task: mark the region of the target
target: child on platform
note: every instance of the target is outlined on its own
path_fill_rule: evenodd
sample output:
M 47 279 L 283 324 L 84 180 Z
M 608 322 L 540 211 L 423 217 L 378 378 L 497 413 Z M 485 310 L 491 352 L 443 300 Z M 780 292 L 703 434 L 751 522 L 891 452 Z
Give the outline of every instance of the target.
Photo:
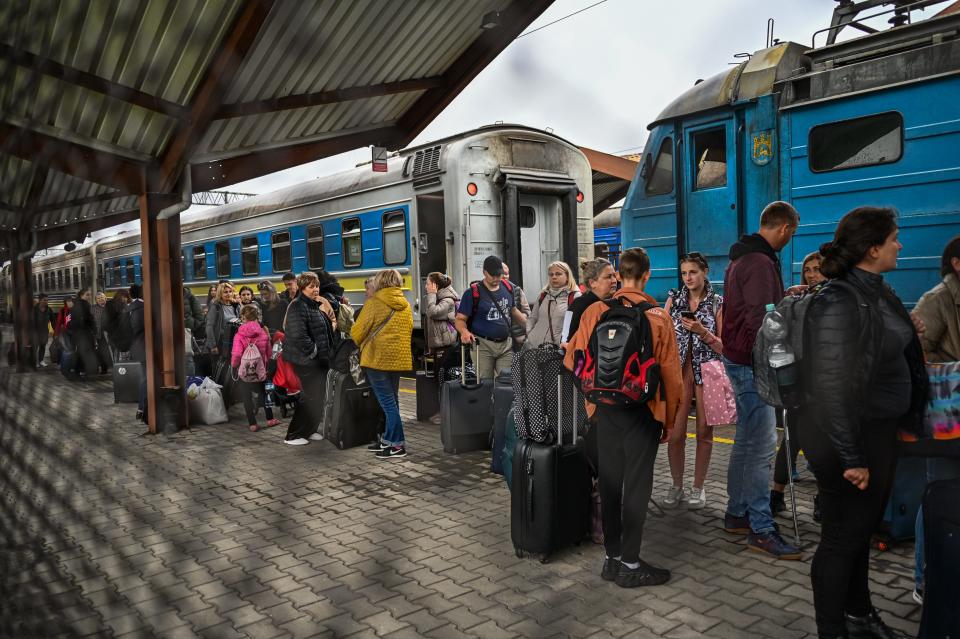
M 259 308 L 255 305 L 251 304 L 241 307 L 240 317 L 242 324 L 238 330 L 233 342 L 231 355 L 231 363 L 235 372 L 240 369 L 244 353 L 250 344 L 255 344 L 262 360 L 264 374 L 263 379 L 255 381 L 245 378 L 244 371 L 238 371 L 237 382 L 244 406 L 250 430 L 255 432 L 260 429 L 256 416 L 258 411 L 253 398 L 254 392 L 259 395 L 261 404 L 264 408 L 268 427 L 279 425 L 279 420 L 275 419 L 271 407 L 266 404 L 265 382 L 266 376 L 265 372 L 271 355 L 269 335 L 259 321 Z

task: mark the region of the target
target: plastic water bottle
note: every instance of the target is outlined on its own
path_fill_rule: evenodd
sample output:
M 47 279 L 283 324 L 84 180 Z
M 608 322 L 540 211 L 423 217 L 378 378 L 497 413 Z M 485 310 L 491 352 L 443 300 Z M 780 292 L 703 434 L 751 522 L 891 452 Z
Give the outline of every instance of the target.
M 274 384 L 272 380 L 268 378 L 265 382 L 264 403 L 266 408 L 273 408 L 274 406 L 273 398 Z
M 769 365 L 775 372 L 781 398 L 785 406 L 791 407 L 799 405 L 799 369 L 796 365 L 796 359 L 789 340 L 789 328 L 784 318 L 776 309 L 775 304 L 767 304 L 766 313 L 760 329 L 769 345 L 767 355 Z

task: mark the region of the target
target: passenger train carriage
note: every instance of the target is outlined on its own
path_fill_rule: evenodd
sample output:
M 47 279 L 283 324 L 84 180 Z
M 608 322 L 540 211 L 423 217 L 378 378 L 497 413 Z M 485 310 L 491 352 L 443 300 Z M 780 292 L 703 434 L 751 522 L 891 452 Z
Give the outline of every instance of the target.
M 185 217 L 181 227 L 184 283 L 204 302 L 209 286 L 225 278 L 239 286 L 272 279 L 278 286 L 282 273 L 324 269 L 337 276 L 353 303 L 363 303 L 365 278 L 386 267 L 395 268 L 403 274 L 405 292 L 414 310 L 416 327 L 420 328 L 425 275 L 434 270 L 448 272 L 460 289 L 481 276 L 483 257 L 497 253 L 511 266 L 511 279 L 534 291 L 547 282 L 547 264 L 560 258 L 575 267 L 579 256 L 593 255 L 591 167 L 579 148 L 551 133 L 516 125 L 492 125 L 402 151 L 388 158 L 388 172 L 373 172 L 369 163 L 350 170 Z M 133 233 L 88 243 L 71 253 L 34 260 L 34 291 L 48 293 L 54 308 L 85 284 L 108 293 L 141 281 L 140 234 Z
M 793 203 L 802 218 L 794 240 L 781 253 L 784 281 L 798 283 L 802 258 L 833 237 L 836 223 L 845 212 L 860 205 L 889 206 L 899 209 L 902 249 L 898 269 L 886 276 L 906 304 L 914 305 L 921 294 L 939 282 L 939 257 L 948 239 L 960 232 L 960 138 L 960 13 L 940 16 L 817 48 L 786 42 L 756 52 L 745 62 L 697 84 L 669 104 L 652 124 L 638 172 L 627 195 L 621 214 L 622 247 L 641 246 L 650 251 L 653 273 L 648 289 L 660 301 L 679 282 L 677 264 L 680 254 L 696 250 L 708 255 L 712 278 L 721 283 L 729 248 L 741 234 L 756 231 L 763 206 L 777 198 Z

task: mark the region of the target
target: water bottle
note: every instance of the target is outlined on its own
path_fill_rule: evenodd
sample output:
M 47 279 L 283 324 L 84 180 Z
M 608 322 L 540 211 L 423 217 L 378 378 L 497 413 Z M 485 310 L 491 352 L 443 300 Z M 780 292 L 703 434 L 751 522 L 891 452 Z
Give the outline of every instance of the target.
M 274 406 L 273 398 L 274 384 L 272 380 L 268 378 L 265 382 L 264 403 L 266 408 L 273 408 Z
M 799 368 L 796 364 L 795 355 L 789 340 L 789 328 L 784 318 L 776 309 L 775 304 L 767 304 L 766 313 L 760 329 L 769 345 L 767 353 L 768 363 L 775 373 L 781 399 L 785 407 L 795 407 L 799 405 Z

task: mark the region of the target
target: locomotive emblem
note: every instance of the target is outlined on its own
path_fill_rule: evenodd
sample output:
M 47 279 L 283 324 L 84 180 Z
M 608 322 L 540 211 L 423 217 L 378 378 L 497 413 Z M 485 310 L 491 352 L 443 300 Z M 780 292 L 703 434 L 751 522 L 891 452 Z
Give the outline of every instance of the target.
M 759 166 L 763 166 L 769 163 L 773 157 L 773 138 L 771 130 L 765 130 L 752 134 L 751 157 L 753 163 Z

